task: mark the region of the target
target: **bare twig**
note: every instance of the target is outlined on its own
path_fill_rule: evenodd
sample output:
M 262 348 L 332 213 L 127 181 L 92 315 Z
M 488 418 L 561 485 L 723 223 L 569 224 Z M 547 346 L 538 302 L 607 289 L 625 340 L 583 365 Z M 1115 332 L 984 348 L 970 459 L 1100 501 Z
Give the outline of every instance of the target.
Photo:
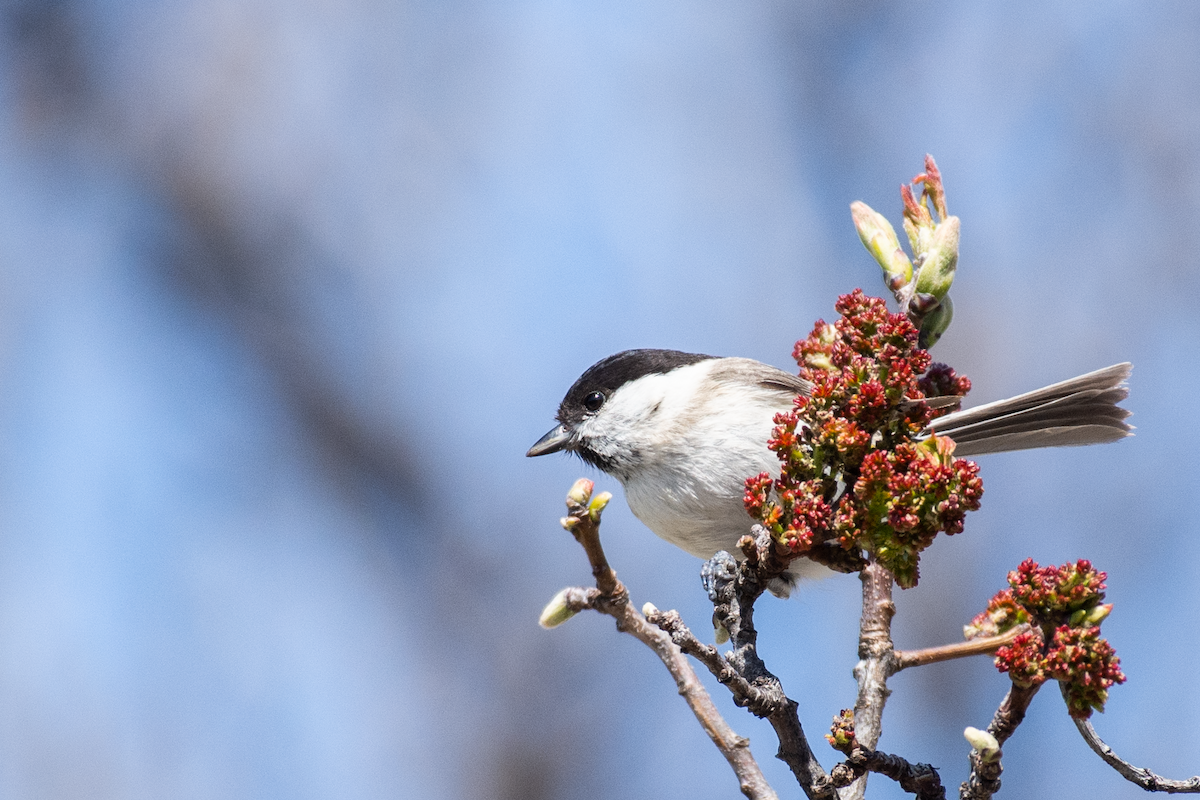
M 887 679 L 897 671 L 893 642 L 891 636 L 891 621 L 896 609 L 892 600 L 893 576 L 889 571 L 871 559 L 860 573 L 863 589 L 862 611 L 860 620 L 859 661 L 854 670 L 858 691 L 854 712 L 856 735 L 861 746 L 872 750 L 877 743 L 881 732 L 882 713 L 890 691 L 887 686 Z M 844 800 L 861 800 L 865 795 L 866 777 L 865 773 L 843 795 Z
M 835 797 L 834 789 L 827 775 L 811 750 L 799 719 L 797 703 L 784 695 L 784 706 L 767 717 L 779 741 L 776 757 L 786 763 L 791 769 L 809 800 L 826 800 Z
M 994 736 L 1001 745 L 1014 734 L 1016 729 L 1024 719 L 1029 705 L 1041 686 L 1022 687 L 1014 684 L 1001 704 L 987 730 Z
M 991 758 L 985 759 L 979 751 L 972 751 L 970 758 L 971 772 L 967 780 L 960 787 L 960 800 L 989 800 L 1001 786 L 1000 775 L 1004 771 L 1001 763 L 1002 751 L 997 751 Z M 987 731 L 994 736 L 999 744 L 1003 744 L 1015 731 L 1024 718 L 1029 705 L 1040 686 L 1021 687 L 1014 684 L 997 710 Z
M 754 604 L 772 578 L 777 577 L 786 566 L 772 557 L 773 545 L 769 534 L 757 525 L 755 536 L 743 537 L 742 543 L 746 561 L 740 564 L 727 552 L 719 552 L 706 564 L 702 575 L 714 607 L 714 618 L 729 634 L 733 648 L 722 661 L 755 690 L 754 702 L 746 704 L 750 711 L 770 722 L 779 740 L 778 758 L 788 765 L 807 797 L 813 800 L 834 797 L 834 790 L 827 775 L 811 750 L 799 719 L 796 703 L 787 697 L 778 678 L 769 671 L 757 653 L 757 632 L 753 624 Z
M 827 738 L 833 748 L 846 755 L 846 760 L 831 769 L 831 780 L 838 788 L 860 785 L 867 772 L 874 772 L 895 780 L 903 790 L 914 793 L 919 800 L 945 800 L 945 790 L 936 769 L 928 764 L 914 764 L 899 756 L 884 753 L 861 745 L 855 731 L 855 721 L 852 710 L 844 710 L 835 717 Z
M 718 681 L 728 687 L 737 706 L 747 708 L 758 717 L 768 717 L 780 708 L 783 703 L 777 693 L 764 689 L 752 684 L 736 670 L 714 646 L 701 642 L 684 623 L 676 610 L 664 612 L 654 610 L 647 615 L 647 621 L 670 634 L 674 642 L 684 653 L 693 657 L 705 665 Z
M 591 501 L 591 482 L 587 481 L 586 491 L 576 491 L 582 487 L 577 483 L 568 496 L 568 517 L 562 521 L 584 548 L 597 583 L 596 589 L 568 589 L 562 596 L 567 606 L 576 611 L 590 608 L 613 617 L 619 630 L 633 635 L 652 649 L 673 677 L 680 693 L 705 731 L 735 772 L 742 793 L 752 800 L 777 800 L 777 795 L 767 782 L 749 749 L 749 740 L 737 735 L 723 718 L 697 676 L 688 659 L 667 633 L 648 623 L 645 617 L 629 604 L 627 591 L 607 562 L 599 538 L 600 514 L 604 504 Z
M 901 757 L 858 746 L 848 752 L 846 761 L 834 767 L 831 773 L 831 779 L 835 786 L 844 787 L 859 779 L 867 772 L 874 772 L 895 780 L 903 790 L 914 794 L 918 800 L 945 800 L 946 795 L 937 770 L 931 764 L 914 764 Z
M 1087 744 L 1103 760 L 1117 771 L 1122 777 L 1148 791 L 1168 793 L 1200 793 L 1200 776 L 1195 776 L 1185 780 L 1176 780 L 1164 778 L 1147 769 L 1135 766 L 1121 758 L 1099 737 L 1089 720 L 1073 718 L 1074 723 Z
M 1029 625 L 1018 625 L 1001 635 L 978 638 L 965 642 L 915 650 L 898 650 L 894 652 L 896 672 L 915 666 L 920 666 L 975 655 L 992 654 L 1000 647 L 1011 643 L 1019 634 L 1029 630 Z
M 725 658 L 716 649 L 696 641 L 689 631 L 684 634 L 677 616 L 664 615 L 659 622 L 673 631 L 676 643 L 703 663 L 733 692 L 735 701 L 771 721 L 781 741 L 779 757 L 789 764 L 808 797 L 827 797 L 834 787 L 844 787 L 857 780 L 845 797 L 862 797 L 866 782 L 860 778 L 870 770 L 899 781 L 903 788 L 929 800 L 946 796 L 935 768 L 873 750 L 880 734 L 882 710 L 889 692 L 885 681 L 899 669 L 890 634 L 893 613 L 891 572 L 874 563 L 863 568 L 864 600 L 860 636 L 860 662 L 855 672 L 860 684 L 855 716 L 859 745 L 841 767 L 840 782 L 826 776 L 812 754 L 796 713 L 796 704 L 783 694 L 782 688 L 757 655 L 756 634 L 752 621 L 754 605 L 767 583 L 787 567 L 776 556 L 770 535 L 757 526 L 754 535 L 740 542 L 746 560 L 740 565 L 729 555 L 721 552 L 706 565 L 704 578 L 715 607 L 715 618 L 729 632 L 735 649 Z M 913 663 L 921 663 L 925 656 L 918 652 Z
M 889 677 L 897 671 L 891 632 L 891 622 L 896 610 L 892 599 L 893 575 L 872 559 L 859 575 L 863 585 L 863 607 L 860 621 L 859 660 L 854 671 L 858 684 L 858 693 L 854 713 L 856 735 L 863 747 L 874 748 L 881 733 L 881 720 L 883 709 L 890 692 L 886 684 Z

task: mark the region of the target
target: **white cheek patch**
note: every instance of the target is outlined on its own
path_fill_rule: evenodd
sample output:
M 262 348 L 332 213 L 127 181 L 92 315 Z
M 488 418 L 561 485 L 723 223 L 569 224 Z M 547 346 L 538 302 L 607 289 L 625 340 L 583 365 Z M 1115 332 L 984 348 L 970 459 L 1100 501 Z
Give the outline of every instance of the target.
M 678 420 L 686 415 L 709 368 L 709 361 L 678 368 L 667 374 L 651 374 L 627 383 L 612 393 L 600 410 L 577 426 L 577 433 L 595 453 L 613 462 L 619 473 L 636 466 L 650 453 L 660 451 L 665 439 L 676 434 Z

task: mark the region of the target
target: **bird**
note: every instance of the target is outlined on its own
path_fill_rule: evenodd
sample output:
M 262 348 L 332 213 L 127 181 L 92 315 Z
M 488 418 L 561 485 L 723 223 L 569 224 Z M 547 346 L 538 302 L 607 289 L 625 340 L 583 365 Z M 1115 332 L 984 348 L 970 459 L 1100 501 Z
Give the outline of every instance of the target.
M 527 451 L 528 458 L 568 451 L 621 482 L 631 512 L 660 538 L 705 561 L 721 550 L 736 552 L 736 542 L 753 527 L 743 502 L 745 480 L 762 472 L 777 473 L 780 461 L 767 447 L 777 413 L 791 411 L 796 395 L 808 395 L 813 384 L 793 374 L 749 358 L 715 356 L 662 349 L 630 349 L 608 356 L 585 370 L 564 395 L 556 414 L 557 424 Z M 1116 405 L 1127 397 L 1126 381 L 1133 366 L 1127 361 L 1014 397 L 943 415 L 930 423 L 923 434 L 948 436 L 956 443 L 955 456 L 971 456 L 1014 450 L 1113 442 L 1130 435 L 1129 411 Z M 796 580 L 831 574 L 826 567 L 800 558 L 771 590 L 785 597 Z

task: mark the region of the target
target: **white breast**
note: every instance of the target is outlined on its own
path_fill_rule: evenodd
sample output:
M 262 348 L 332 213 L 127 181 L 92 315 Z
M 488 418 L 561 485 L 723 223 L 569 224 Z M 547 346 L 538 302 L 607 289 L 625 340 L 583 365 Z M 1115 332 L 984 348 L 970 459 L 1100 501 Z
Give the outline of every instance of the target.
M 666 375 L 650 375 L 626 385 L 611 397 L 603 415 L 609 425 L 619 424 L 622 440 L 631 468 L 616 476 L 622 480 L 631 511 L 658 536 L 705 560 L 721 549 L 734 551 L 737 540 L 751 529 L 753 522 L 743 507 L 744 479 L 765 471 L 775 473 L 779 467 L 778 459 L 767 447 L 776 413 L 791 409 L 790 393 L 752 381 L 741 384 L 712 380 L 714 368 L 728 371 L 730 359 L 719 359 L 679 368 Z

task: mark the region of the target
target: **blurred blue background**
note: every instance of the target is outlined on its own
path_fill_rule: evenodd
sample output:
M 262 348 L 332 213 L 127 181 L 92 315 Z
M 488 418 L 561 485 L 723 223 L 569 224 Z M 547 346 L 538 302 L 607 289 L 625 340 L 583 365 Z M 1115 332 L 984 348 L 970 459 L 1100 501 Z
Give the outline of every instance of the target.
M 594 614 L 547 633 L 534 625 L 542 604 L 560 587 L 590 579 L 581 551 L 557 525 L 567 487 L 587 469 L 569 458 L 524 459 L 569 385 L 586 366 L 619 348 L 653 346 L 758 358 L 790 369 L 791 346 L 851 288 L 884 289 L 850 222 L 847 204 L 859 198 L 899 221 L 898 187 L 935 154 L 964 229 L 954 324 L 934 353 L 971 377 L 980 403 L 1123 360 L 1135 362 L 1130 401 L 1138 436 L 1110 447 L 998 455 L 984 460 L 985 507 L 926 557 L 921 586 L 898 597 L 897 643 L 903 648 L 951 642 L 1025 556 L 1050 564 L 1087 556 L 1106 571 L 1115 612 L 1105 626 L 1129 676 L 1096 726 L 1121 755 L 1176 778 L 1200 770 L 1200 647 L 1195 399 L 1200 388 L 1200 5 L 1193 3 L 711 2 L 678 3 L 2 0 L 0 38 L 0 796 L 19 798 L 586 798 L 738 796 L 735 781 L 650 653 Z M 847 576 L 805 587 L 797 600 L 762 604 L 762 653 L 796 699 L 823 763 L 836 761 L 819 738 L 831 716 L 852 703 L 858 582 Z M 880 747 L 938 765 L 952 788 L 966 776 L 965 725 L 985 726 L 1007 682 L 982 658 L 897 676 Z M 1004 796 L 1143 797 L 1085 749 L 1051 687 L 1006 749 Z M 606 517 L 606 547 L 636 601 L 677 608 L 701 631 L 709 616 L 694 560 L 652 537 L 618 502 Z M 784 796 L 798 796 L 765 725 L 733 707 L 718 686 L 715 696 Z M 878 779 L 872 796 L 902 796 Z

